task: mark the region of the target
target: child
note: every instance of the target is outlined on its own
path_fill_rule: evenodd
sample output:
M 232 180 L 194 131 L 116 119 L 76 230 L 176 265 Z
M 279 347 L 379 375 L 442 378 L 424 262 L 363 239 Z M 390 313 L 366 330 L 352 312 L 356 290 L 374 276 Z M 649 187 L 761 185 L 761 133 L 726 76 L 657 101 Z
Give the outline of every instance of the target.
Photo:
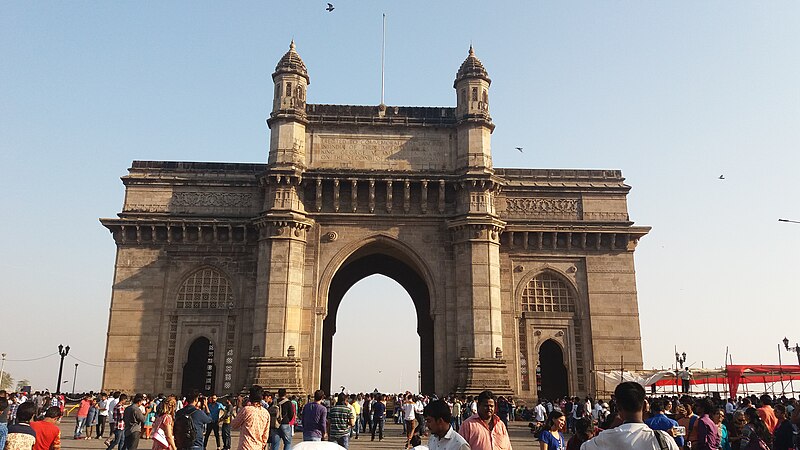
M 146 439 L 150 439 L 151 437 L 152 430 L 156 415 L 154 406 L 154 402 L 150 402 L 147 411 L 145 415 L 145 420 L 143 426 L 143 437 Z

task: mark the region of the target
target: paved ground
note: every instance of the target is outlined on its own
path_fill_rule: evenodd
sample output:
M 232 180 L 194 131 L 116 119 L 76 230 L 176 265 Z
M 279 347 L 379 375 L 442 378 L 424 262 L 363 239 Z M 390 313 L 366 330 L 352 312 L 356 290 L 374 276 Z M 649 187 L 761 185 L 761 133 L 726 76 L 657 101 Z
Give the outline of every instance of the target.
M 352 440 L 349 448 L 355 450 L 378 449 L 389 449 L 398 450 L 403 448 L 404 442 L 401 425 L 387 423 L 385 433 L 385 439 L 381 441 L 371 441 L 369 436 L 363 435 L 357 440 Z M 74 428 L 74 417 L 64 418 L 61 426 L 62 432 L 62 450 L 105 450 L 101 440 L 75 440 L 71 439 Z M 515 450 L 531 450 L 540 448 L 532 436 L 525 422 L 512 422 L 509 427 L 512 445 Z M 150 450 L 153 441 L 141 439 L 139 447 L 140 450 Z M 232 438 L 233 449 L 237 448 L 238 438 L 238 433 L 234 432 Z M 298 433 L 295 437 L 302 440 L 302 435 Z M 212 444 L 209 449 L 216 450 Z M 423 443 L 427 442 L 426 438 Z

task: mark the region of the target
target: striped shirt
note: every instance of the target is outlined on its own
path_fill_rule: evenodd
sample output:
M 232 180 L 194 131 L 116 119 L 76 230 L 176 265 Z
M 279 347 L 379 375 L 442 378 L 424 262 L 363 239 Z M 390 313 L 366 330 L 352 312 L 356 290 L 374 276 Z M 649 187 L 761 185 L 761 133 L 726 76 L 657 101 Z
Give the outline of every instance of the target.
M 338 404 L 331 408 L 328 414 L 328 419 L 330 423 L 329 437 L 334 438 L 340 438 L 349 434 L 350 430 L 350 425 L 354 418 L 353 412 L 347 404 Z

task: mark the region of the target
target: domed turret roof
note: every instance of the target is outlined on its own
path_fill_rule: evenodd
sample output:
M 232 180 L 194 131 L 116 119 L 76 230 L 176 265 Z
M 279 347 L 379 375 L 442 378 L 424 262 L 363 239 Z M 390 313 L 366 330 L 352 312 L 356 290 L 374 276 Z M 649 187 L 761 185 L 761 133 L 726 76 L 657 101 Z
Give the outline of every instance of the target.
M 480 78 L 486 80 L 487 82 L 491 82 L 487 72 L 480 60 L 475 55 L 473 47 L 470 45 L 468 56 L 461 65 L 457 73 L 455 83 L 465 78 Z
M 294 73 L 302 76 L 310 83 L 306 67 L 300 56 L 296 51 L 293 39 L 290 44 L 289 51 L 286 52 L 277 64 L 273 78 L 278 74 L 283 73 Z

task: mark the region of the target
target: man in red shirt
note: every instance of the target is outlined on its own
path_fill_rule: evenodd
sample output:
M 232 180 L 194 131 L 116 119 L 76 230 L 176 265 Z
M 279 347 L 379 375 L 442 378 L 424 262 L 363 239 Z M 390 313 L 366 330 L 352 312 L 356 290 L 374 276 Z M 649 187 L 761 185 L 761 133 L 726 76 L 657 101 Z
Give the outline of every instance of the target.
M 86 421 L 91 404 L 90 395 L 85 395 L 81 401 L 78 410 L 76 417 L 76 426 L 74 435 L 74 439 L 81 439 L 83 438 L 82 434 L 86 425 Z
M 482 391 L 477 398 L 477 406 L 478 412 L 464 421 L 458 433 L 468 442 L 472 450 L 512 450 L 507 430 L 504 424 L 495 413 L 495 397 L 491 391 Z
M 757 409 L 757 413 L 764 422 L 770 432 L 774 434 L 774 429 L 778 426 L 779 422 L 771 405 L 772 401 L 771 397 L 767 394 L 765 394 L 760 397 L 761 404 L 762 406 Z
M 51 406 L 45 411 L 44 420 L 34 422 L 30 422 L 30 426 L 36 433 L 36 438 L 33 450 L 60 450 L 61 446 L 59 422 L 62 416 L 60 407 L 56 406 Z

